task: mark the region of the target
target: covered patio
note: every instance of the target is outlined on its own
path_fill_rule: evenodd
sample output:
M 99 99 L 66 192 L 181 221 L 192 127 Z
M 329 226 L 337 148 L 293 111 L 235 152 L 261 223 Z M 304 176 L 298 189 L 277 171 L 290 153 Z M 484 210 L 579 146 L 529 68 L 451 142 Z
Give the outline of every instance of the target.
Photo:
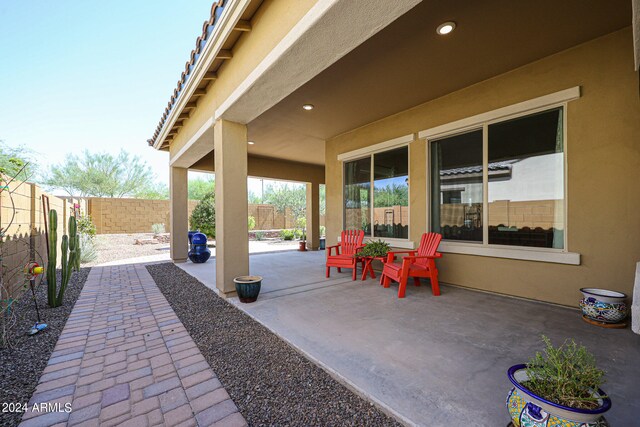
M 607 417 L 613 425 L 633 425 L 640 406 L 634 387 L 640 380 L 640 338 L 628 330 L 601 330 L 583 322 L 577 309 L 581 287 L 605 287 L 631 295 L 640 245 L 635 212 L 640 211 L 635 182 L 640 179 L 638 69 L 638 19 L 627 0 L 584 2 L 464 2 L 355 0 L 279 1 L 244 0 L 225 3 L 212 33 L 207 25 L 149 145 L 170 152 L 172 261 L 260 322 L 338 378 L 410 425 L 507 425 L 508 415 L 503 403 L 510 386 L 505 369 L 528 360 L 542 347 L 541 335 L 546 335 L 557 345 L 571 337 L 594 353 L 611 380 L 605 387 L 615 403 Z M 249 176 L 307 182 L 307 239 L 310 250 L 318 247 L 319 184 L 326 184 L 326 244 L 334 245 L 345 228 L 363 230 L 367 240 L 383 239 L 393 248 L 414 249 L 425 231 L 443 234 L 438 263 L 443 295 L 434 297 L 429 286 L 408 287 L 406 299 L 398 299 L 395 286 L 384 290 L 376 280 L 352 281 L 349 271 L 324 278 L 324 252 L 249 255 L 246 244 L 247 180 Z M 189 169 L 216 173 L 217 258 L 201 266 L 186 262 L 186 188 Z M 265 276 L 259 301 L 248 305 L 237 302 L 233 277 L 249 274 Z M 447 23 L 451 32 L 438 31 Z
M 511 386 L 506 374 L 507 367 L 526 361 L 542 348 L 541 335 L 546 335 L 557 345 L 570 337 L 585 346 L 596 355 L 597 362 L 607 373 L 604 387 L 614 403 L 607 416 L 612 426 L 634 425 L 640 405 L 637 395 L 637 385 L 640 381 L 640 338 L 628 329 L 612 330 L 597 328 L 582 321 L 578 310 L 441 284 L 442 296 L 434 297 L 427 282 L 422 287 L 407 286 L 407 298 L 398 299 L 396 285 L 386 290 L 373 279 L 352 281 L 350 272 L 334 273 L 329 280 L 324 277 L 324 252 L 257 254 L 250 257 L 251 272 L 265 276 L 259 300 L 251 304 L 244 304 L 231 297 L 229 301 L 282 338 L 357 392 L 372 400 L 393 415 L 411 425 L 506 425 L 510 419 L 503 403 Z M 215 278 L 205 266 L 187 262 L 177 265 L 215 291 Z

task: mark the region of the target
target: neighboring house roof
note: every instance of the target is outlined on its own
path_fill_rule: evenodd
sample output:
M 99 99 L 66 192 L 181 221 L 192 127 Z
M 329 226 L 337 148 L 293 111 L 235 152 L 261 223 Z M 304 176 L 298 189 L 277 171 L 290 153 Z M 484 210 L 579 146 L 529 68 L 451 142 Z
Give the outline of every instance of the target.
M 193 69 L 215 26 L 225 6 L 225 0 L 215 0 L 211 8 L 210 18 L 203 23 L 202 34 L 196 39 L 196 47 L 191 52 L 189 60 L 185 63 L 185 69 L 182 73 L 180 78 L 177 83 L 177 87 L 174 89 L 173 93 L 154 133 L 152 138 L 147 140 L 149 145 L 153 146 L 178 98 Z
M 475 174 L 482 173 L 483 169 L 483 165 L 475 165 L 477 166 L 472 166 L 457 168 L 443 170 L 439 171 L 441 176 L 456 176 L 470 174 Z M 488 168 L 489 172 L 493 172 L 510 171 L 512 167 L 511 165 L 519 161 L 518 159 L 508 160 L 499 162 L 489 163 Z

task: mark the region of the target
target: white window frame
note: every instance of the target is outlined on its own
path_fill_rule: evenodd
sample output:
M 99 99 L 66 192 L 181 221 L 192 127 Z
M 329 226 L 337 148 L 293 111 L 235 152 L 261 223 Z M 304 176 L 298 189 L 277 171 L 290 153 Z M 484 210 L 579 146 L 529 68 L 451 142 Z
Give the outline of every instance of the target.
M 345 180 L 344 167 L 346 162 L 353 161 L 369 157 L 371 160 L 370 183 L 373 184 L 374 172 L 374 155 L 385 152 L 404 147 L 408 148 L 407 160 L 409 185 L 408 192 L 408 200 L 411 200 L 410 160 L 411 158 L 411 143 L 416 139 L 414 134 L 409 134 L 403 136 L 369 146 L 359 149 L 339 154 L 337 158 L 341 163 L 342 185 L 341 191 L 342 209 L 342 219 L 343 229 L 345 225 L 344 194 Z M 372 225 L 372 230 L 371 235 L 365 235 L 365 242 L 379 239 L 387 243 L 393 248 L 414 249 L 414 242 L 408 239 L 381 237 L 373 236 L 374 210 L 374 206 L 373 186 L 371 189 L 371 199 L 372 205 L 370 211 L 370 222 Z M 409 213 L 408 236 L 410 236 L 410 228 L 411 208 L 409 201 L 408 205 Z
M 431 169 L 430 148 L 431 141 L 478 129 L 483 129 L 483 213 L 483 241 L 478 243 L 447 241 L 443 240 L 438 249 L 442 252 L 523 260 L 576 265 L 580 265 L 581 258 L 579 253 L 569 252 L 568 227 L 568 195 L 567 188 L 568 166 L 567 110 L 568 102 L 578 99 L 581 95 L 579 85 L 568 89 L 498 109 L 432 128 L 420 131 L 418 137 L 426 142 L 427 170 Z M 488 244 L 488 223 L 486 215 L 488 211 L 488 125 L 527 116 L 559 107 L 563 108 L 564 203 L 564 249 Z M 427 186 L 428 192 L 426 213 L 427 217 L 427 227 L 431 230 L 431 197 L 436 197 L 432 194 L 431 185 L 431 174 L 427 173 Z

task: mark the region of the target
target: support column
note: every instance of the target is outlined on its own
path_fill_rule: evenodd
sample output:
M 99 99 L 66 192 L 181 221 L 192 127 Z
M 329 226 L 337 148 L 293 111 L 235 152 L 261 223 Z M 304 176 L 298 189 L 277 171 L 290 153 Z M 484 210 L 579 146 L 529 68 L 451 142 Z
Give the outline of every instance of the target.
M 306 218 L 307 248 L 311 250 L 318 250 L 319 246 L 320 230 L 320 216 L 319 212 L 320 210 L 319 183 L 306 183 Z
M 188 255 L 188 168 L 170 167 L 170 252 L 171 258 L 175 263 L 186 262 Z
M 217 120 L 214 127 L 214 149 L 216 184 L 215 189 L 216 224 L 216 285 L 221 294 L 225 296 L 236 296 L 235 287 L 233 280 L 237 276 L 249 274 L 248 223 L 247 178 L 247 133 L 246 126 L 241 124 L 224 120 Z

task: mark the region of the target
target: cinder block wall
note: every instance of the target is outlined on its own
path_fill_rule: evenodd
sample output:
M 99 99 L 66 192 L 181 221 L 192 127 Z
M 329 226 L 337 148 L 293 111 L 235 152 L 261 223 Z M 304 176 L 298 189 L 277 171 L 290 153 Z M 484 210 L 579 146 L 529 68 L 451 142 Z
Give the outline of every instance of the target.
M 74 214 L 74 206 L 78 204 L 78 209 L 82 212 L 86 212 L 86 201 L 74 198 L 63 198 L 47 195 L 37 185 L 29 183 L 12 182 L 7 189 L 3 189 L 0 195 L 0 226 L 3 232 L 2 241 L 0 250 L 2 259 L 1 275 L 4 289 L 0 298 L 5 299 L 19 295 L 26 285 L 23 270 L 29 262 L 34 261 L 44 266 L 47 261 L 47 241 L 45 237 L 45 230 L 42 204 L 43 196 L 48 196 L 50 209 L 56 209 L 58 216 L 57 226 L 58 234 L 57 247 L 59 248 L 62 235 L 67 233 L 67 223 L 69 216 Z M 60 263 L 60 251 L 56 263 Z
M 88 211 L 97 229 L 97 234 L 117 234 L 140 233 L 148 233 L 152 231 L 152 225 L 159 223 L 164 224 L 166 231 L 170 233 L 169 208 L 169 200 L 157 200 L 122 198 L 88 198 Z M 189 200 L 189 216 L 198 202 Z
M 131 199 L 125 198 L 88 198 L 88 211 L 97 229 L 97 234 L 114 234 L 147 233 L 151 232 L 153 224 L 160 223 L 164 224 L 166 231 L 170 233 L 170 223 L 169 218 L 170 200 Z M 261 204 L 249 204 L 249 215 L 254 217 L 256 221 L 256 230 L 267 230 L 289 228 L 295 227 L 295 219 L 288 208 L 285 214 L 279 213 L 273 205 Z M 188 208 L 190 217 L 198 201 L 190 199 Z M 321 216 L 320 223 L 324 225 L 324 216 Z

